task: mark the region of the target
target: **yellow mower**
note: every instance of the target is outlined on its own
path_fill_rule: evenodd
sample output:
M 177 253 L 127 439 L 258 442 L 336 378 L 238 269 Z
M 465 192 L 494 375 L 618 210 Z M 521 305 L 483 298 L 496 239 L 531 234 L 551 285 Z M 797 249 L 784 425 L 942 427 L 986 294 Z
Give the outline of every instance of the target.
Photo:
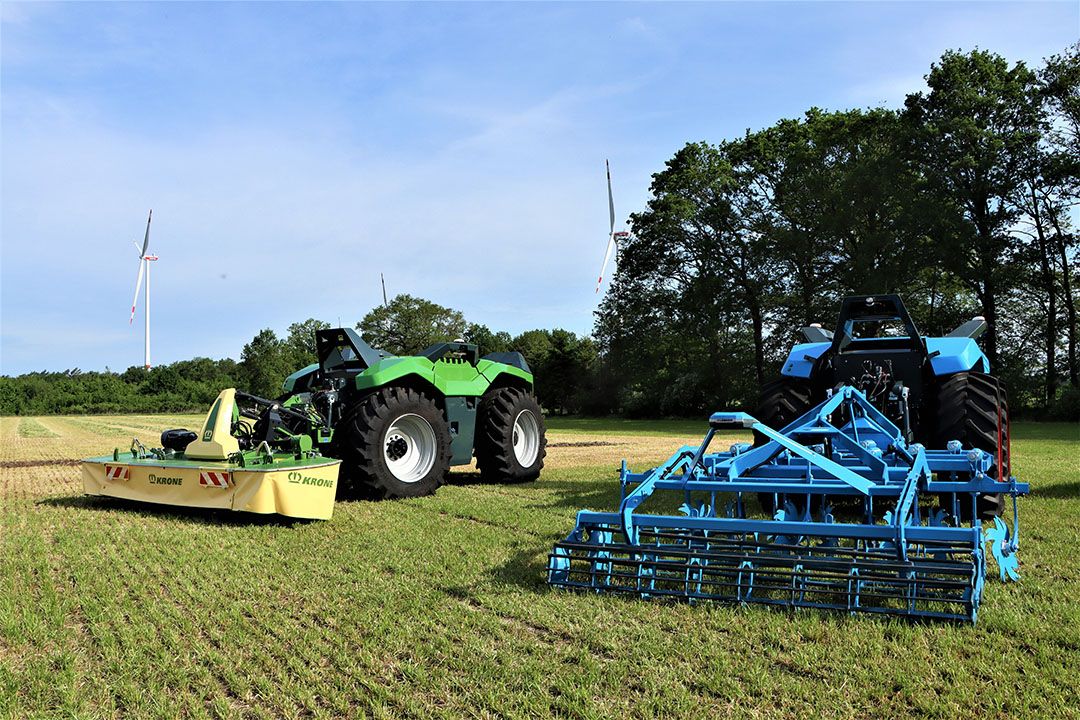
M 310 435 L 290 433 L 283 418 L 308 422 L 318 420 L 275 402 L 226 388 L 215 400 L 198 434 L 185 430 L 166 430 L 162 435 L 162 448 L 147 449 L 135 438 L 128 453 L 115 449 L 112 455 L 87 459 L 82 463 L 84 490 L 89 495 L 114 497 L 153 503 L 281 515 L 306 519 L 330 519 L 334 508 L 340 460 L 324 457 L 314 448 Z M 239 403 L 250 406 L 242 410 Z

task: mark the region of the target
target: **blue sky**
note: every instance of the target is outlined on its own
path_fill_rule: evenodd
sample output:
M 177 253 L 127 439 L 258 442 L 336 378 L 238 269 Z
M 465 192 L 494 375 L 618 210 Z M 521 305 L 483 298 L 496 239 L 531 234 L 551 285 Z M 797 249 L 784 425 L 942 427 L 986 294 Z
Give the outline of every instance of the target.
M 141 314 L 129 328 L 128 315 L 138 264 L 135 247 L 149 208 L 154 208 L 153 341 L 155 364 L 198 356 L 235 357 L 257 331 L 312 317 L 352 325 L 380 300 L 379 272 L 385 272 L 389 293 L 410 292 L 462 310 L 469 320 L 513 332 L 541 326 L 589 332 L 597 298 L 592 291 L 608 233 L 603 159 L 611 159 L 619 221 L 645 204 L 650 176 L 687 140 L 718 141 L 816 107 L 898 106 L 944 50 L 980 47 L 1033 64 L 1080 38 L 1080 3 L 375 4 L 2 4 L 2 230 L 0 258 L 0 373 L 69 368 L 120 370 L 142 362 Z

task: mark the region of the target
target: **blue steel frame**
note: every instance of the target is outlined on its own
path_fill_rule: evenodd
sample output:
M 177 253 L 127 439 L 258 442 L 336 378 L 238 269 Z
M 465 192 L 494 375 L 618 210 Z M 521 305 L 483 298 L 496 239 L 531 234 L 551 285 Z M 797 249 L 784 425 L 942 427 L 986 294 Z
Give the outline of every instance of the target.
M 994 462 L 991 455 L 978 449 L 964 450 L 956 440 L 943 450 L 931 450 L 904 441 L 901 431 L 855 388 L 846 386 L 778 432 L 745 413 L 714 413 L 701 446 L 680 448 L 668 461 L 645 473 L 631 473 L 624 462 L 620 474 L 620 506 L 617 512 L 580 511 L 574 532 L 549 555 L 549 583 L 580 588 L 570 577 L 570 566 L 585 536 L 593 548 L 609 544 L 627 552 L 638 573 L 653 574 L 663 563 L 647 552 L 661 546 L 659 538 L 671 532 L 691 549 L 698 538 L 767 538 L 786 547 L 794 537 L 811 552 L 815 541 L 823 548 L 842 538 L 860 548 L 873 548 L 877 558 L 885 547 L 898 563 L 918 563 L 946 552 L 971 553 L 971 587 L 964 599 L 968 610 L 959 614 L 917 611 L 913 602 L 901 615 L 975 620 L 985 572 L 982 547 L 985 542 L 979 520 L 960 527 L 962 502 L 970 502 L 966 517 L 977 518 L 977 496 L 982 493 L 1004 493 L 1013 497 L 1014 526 L 1010 541 L 1007 527 L 999 539 L 1006 555 L 1015 554 L 1017 530 L 1016 496 L 1027 494 L 1030 486 L 1011 477 L 1000 481 L 986 474 Z M 821 522 L 811 519 L 812 498 L 830 496 L 855 497 L 862 501 L 862 523 L 838 523 L 826 509 Z M 758 447 L 735 443 L 727 452 L 707 453 L 719 430 L 732 428 L 752 429 L 769 439 Z M 638 510 L 655 491 L 672 491 L 684 494 L 683 515 L 646 514 Z M 747 518 L 742 494 L 772 494 L 778 511 L 772 520 Z M 924 518 L 918 501 L 921 493 L 940 496 L 944 507 Z M 590 551 L 593 572 L 611 573 L 611 553 Z M 733 494 L 726 517 L 717 517 L 719 494 Z M 691 495 L 706 493 L 710 499 L 696 508 Z M 798 512 L 792 500 L 802 500 L 804 511 Z M 688 562 L 692 567 L 696 561 L 691 550 Z M 950 515 L 955 527 L 943 524 Z M 992 553 L 1001 562 L 999 546 Z M 831 417 L 843 418 L 835 425 Z

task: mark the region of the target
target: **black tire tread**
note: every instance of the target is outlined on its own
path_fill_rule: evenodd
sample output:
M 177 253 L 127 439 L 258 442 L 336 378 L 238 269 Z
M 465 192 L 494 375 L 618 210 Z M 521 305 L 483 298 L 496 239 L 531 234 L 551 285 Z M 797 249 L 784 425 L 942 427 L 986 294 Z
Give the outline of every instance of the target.
M 476 424 L 475 452 L 478 470 L 485 481 L 518 483 L 535 481 L 540 475 L 546 455 L 546 427 L 540 406 L 532 393 L 521 388 L 509 386 L 489 390 L 481 399 Z M 512 437 L 514 417 L 523 409 L 532 410 L 538 422 L 540 437 L 540 446 L 536 462 L 530 468 L 523 468 L 514 457 Z
M 1009 445 L 1009 417 L 1006 391 L 997 378 L 984 373 L 972 371 L 957 373 L 948 377 L 939 385 L 937 393 L 936 445 L 942 449 L 949 440 L 959 440 L 965 449 L 977 448 L 991 454 L 995 462 L 989 473 L 992 477 L 1007 476 L 1010 468 Z M 1004 507 L 1004 500 L 1001 494 L 990 494 L 979 497 L 979 514 L 984 520 L 1000 515 Z M 1002 469 L 997 467 L 998 453 L 998 407 L 999 397 L 1001 405 L 1001 423 L 1002 427 L 1001 450 Z
M 389 499 L 432 494 L 442 484 L 449 469 L 451 456 L 449 432 L 441 411 L 431 397 L 413 388 L 401 386 L 386 386 L 359 400 L 347 414 L 338 432 L 345 436 L 338 447 L 349 489 L 355 494 L 380 499 Z M 440 447 L 433 469 L 427 480 L 421 480 L 407 494 L 401 491 L 400 484 L 379 461 L 382 453 L 381 436 L 392 420 L 408 408 L 425 410 L 434 416 L 430 418 Z
M 781 376 L 763 385 L 760 391 L 758 406 L 754 414 L 756 419 L 773 429 L 780 430 L 810 409 L 813 405 L 813 389 L 809 380 Z M 757 498 L 764 512 L 771 516 L 775 510 L 774 495 L 767 493 L 758 493 Z M 760 446 L 769 440 L 762 433 L 754 432 L 754 446 Z
M 760 392 L 758 406 L 754 414 L 755 419 L 778 431 L 813 407 L 813 390 L 810 382 L 802 379 L 782 376 L 763 385 Z M 768 439 L 755 432 L 755 445 L 762 444 Z

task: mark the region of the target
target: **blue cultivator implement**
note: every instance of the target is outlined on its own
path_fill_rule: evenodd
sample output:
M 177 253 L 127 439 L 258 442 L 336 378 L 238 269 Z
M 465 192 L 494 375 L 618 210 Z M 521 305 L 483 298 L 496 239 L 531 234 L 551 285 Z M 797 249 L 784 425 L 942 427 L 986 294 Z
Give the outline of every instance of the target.
M 996 461 L 993 454 L 952 441 L 939 450 L 906 441 L 904 432 L 853 386 L 842 386 L 829 397 L 778 431 L 744 413 L 715 413 L 700 447 L 685 446 L 659 467 L 642 474 L 621 468 L 621 501 L 617 512 L 580 511 L 574 531 L 549 554 L 548 581 L 556 587 L 657 597 L 751 603 L 967 621 L 976 621 L 986 570 L 984 547 L 995 557 L 1002 579 L 1017 579 L 1016 496 L 1028 493 L 1028 485 L 1004 476 L 1000 482 L 989 474 Z M 980 497 L 1012 497 L 1013 533 L 998 516 L 984 533 L 980 519 Z M 759 445 L 735 444 L 726 452 L 707 452 L 719 429 L 748 428 L 756 432 Z M 754 517 L 747 506 L 775 508 L 773 516 Z M 650 513 L 643 510 L 646 501 L 659 509 Z

